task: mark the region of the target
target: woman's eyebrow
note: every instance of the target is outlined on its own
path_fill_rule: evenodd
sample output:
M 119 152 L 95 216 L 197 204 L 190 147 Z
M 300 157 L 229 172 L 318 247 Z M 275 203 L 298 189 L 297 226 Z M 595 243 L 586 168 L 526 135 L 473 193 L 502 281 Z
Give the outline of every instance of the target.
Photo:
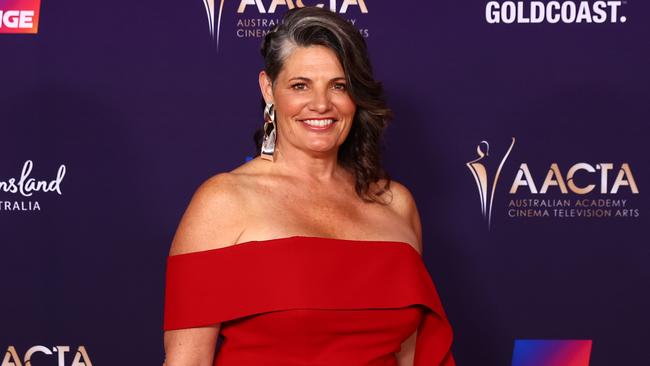
M 310 82 L 312 80 L 309 78 L 301 76 L 296 76 L 298 77 L 293 77 L 288 80 L 291 81 L 295 81 L 293 80 L 302 81 L 306 81 Z M 346 80 L 344 76 L 338 76 L 331 79 L 330 82 L 335 81 L 343 80 L 344 81 Z
M 310 81 L 312 80 L 306 77 L 298 76 L 299 77 L 294 77 L 289 79 L 289 81 L 297 80 L 302 81 Z

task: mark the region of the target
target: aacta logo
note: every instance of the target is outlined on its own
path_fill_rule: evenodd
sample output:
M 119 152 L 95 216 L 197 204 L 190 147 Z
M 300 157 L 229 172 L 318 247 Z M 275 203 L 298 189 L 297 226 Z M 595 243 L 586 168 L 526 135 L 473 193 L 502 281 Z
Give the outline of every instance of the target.
M 295 8 L 301 8 L 307 6 L 313 6 L 321 8 L 327 7 L 330 11 L 342 14 L 346 14 L 348 10 L 354 7 L 364 14 L 369 12 L 364 0 L 331 0 L 327 1 L 305 0 L 274 0 L 270 1 L 266 0 L 239 0 L 239 4 L 237 8 L 237 14 L 243 15 L 248 12 L 252 12 L 258 14 L 274 14 L 279 10 L 289 10 Z M 208 20 L 210 34 L 217 43 L 217 48 L 219 47 L 219 43 L 222 13 L 223 13 L 224 0 L 203 0 Z M 215 28 L 215 6 L 218 5 L 216 24 Z M 273 26 L 274 22 L 270 22 L 264 26 Z M 261 20 L 263 23 L 267 20 Z
M 349 6 L 358 6 L 363 14 L 368 12 L 368 11 L 364 0 L 343 0 L 340 4 L 340 8 L 337 0 L 329 0 L 329 9 L 333 12 L 337 12 L 345 14 Z M 278 6 L 285 6 L 289 9 L 296 7 L 314 6 L 322 8 L 326 6 L 326 4 L 315 1 L 310 4 L 304 4 L 303 0 L 296 0 L 294 5 L 294 0 L 274 0 L 270 2 L 268 12 L 273 14 Z M 260 0 L 241 0 L 237 13 L 243 13 L 248 5 L 254 5 L 260 13 L 266 13 L 264 2 Z
M 560 193 L 565 194 L 572 193 L 580 195 L 584 195 L 591 192 L 599 186 L 598 191 L 602 194 L 617 194 L 619 190 L 622 186 L 627 186 L 633 194 L 638 194 L 639 191 L 628 163 L 622 163 L 620 166 L 613 184 L 609 186 L 610 177 L 609 172 L 613 170 L 615 165 L 611 163 L 601 163 L 593 165 L 586 163 L 579 163 L 575 164 L 569 168 L 566 174 L 566 180 L 557 163 L 552 163 L 538 192 L 534 180 L 526 163 L 522 163 L 510 190 L 511 195 L 517 193 L 519 187 L 524 186 L 528 188 L 531 194 L 543 194 L 547 192 L 551 186 L 556 186 Z M 579 171 L 583 171 L 587 173 L 597 173 L 598 178 L 594 180 L 597 184 L 589 184 L 584 186 L 580 186 L 575 182 L 574 177 Z
M 35 354 L 40 353 L 49 356 L 58 360 L 57 366 L 92 366 L 92 363 L 84 346 L 79 346 L 71 363 L 66 363 L 66 355 L 70 350 L 70 346 L 56 346 L 51 349 L 44 346 L 37 345 L 29 348 L 22 359 L 18 355 L 17 351 L 13 346 L 9 346 L 6 352 L 3 360 L 0 366 L 38 366 L 36 365 L 32 365 L 31 360 Z M 39 360 L 46 358 L 41 355 L 38 355 Z M 51 362 L 46 364 L 52 364 Z
M 507 209 L 507 215 L 512 218 L 541 218 L 545 217 L 566 218 L 607 218 L 611 217 L 636 218 L 640 216 L 640 208 L 634 208 L 634 200 L 629 197 L 620 198 L 616 196 L 623 192 L 638 196 L 639 192 L 630 164 L 625 162 L 618 164 L 610 162 L 591 163 L 578 162 L 562 169 L 558 163 L 552 162 L 543 169 L 531 169 L 528 163 L 522 161 L 510 185 Z M 515 145 L 514 136 L 510 145 L 505 154 L 500 158 L 498 167 L 492 176 L 484 163 L 489 157 L 490 144 L 486 141 L 481 141 L 477 147 L 477 158 L 466 163 L 475 180 L 479 195 L 481 211 L 489 229 L 491 225 L 495 191 L 504 165 Z M 540 171 L 546 175 L 534 175 Z
M 40 7 L 40 0 L 0 0 L 0 33 L 11 33 L 36 34 L 38 30 Z

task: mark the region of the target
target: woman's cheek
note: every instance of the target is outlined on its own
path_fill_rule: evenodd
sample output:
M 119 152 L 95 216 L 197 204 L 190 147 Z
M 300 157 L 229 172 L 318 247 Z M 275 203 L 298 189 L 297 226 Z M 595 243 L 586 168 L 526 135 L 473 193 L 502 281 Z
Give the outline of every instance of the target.
M 303 94 L 294 94 L 296 95 L 288 96 L 288 97 L 285 104 L 286 105 L 288 110 L 294 112 L 298 112 L 308 103 L 309 99 L 308 97 Z M 294 113 L 289 113 L 292 114 Z

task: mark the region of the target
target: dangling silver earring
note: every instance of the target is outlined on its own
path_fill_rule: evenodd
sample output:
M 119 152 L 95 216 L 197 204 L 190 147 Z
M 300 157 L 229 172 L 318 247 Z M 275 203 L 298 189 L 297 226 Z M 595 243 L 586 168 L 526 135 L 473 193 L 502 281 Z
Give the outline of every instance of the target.
M 263 128 L 264 135 L 260 154 L 262 158 L 270 161 L 274 161 L 274 156 L 276 141 L 276 133 L 277 129 L 274 105 L 271 103 L 267 103 L 264 112 L 264 120 L 265 122 Z

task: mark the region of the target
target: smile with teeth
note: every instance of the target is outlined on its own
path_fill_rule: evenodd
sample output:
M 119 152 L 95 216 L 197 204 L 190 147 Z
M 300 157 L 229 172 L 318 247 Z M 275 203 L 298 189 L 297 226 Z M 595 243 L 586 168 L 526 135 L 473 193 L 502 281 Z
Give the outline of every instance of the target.
M 310 126 L 315 127 L 325 127 L 331 125 L 336 120 L 332 119 L 308 119 L 306 120 L 302 120 L 302 122 Z

